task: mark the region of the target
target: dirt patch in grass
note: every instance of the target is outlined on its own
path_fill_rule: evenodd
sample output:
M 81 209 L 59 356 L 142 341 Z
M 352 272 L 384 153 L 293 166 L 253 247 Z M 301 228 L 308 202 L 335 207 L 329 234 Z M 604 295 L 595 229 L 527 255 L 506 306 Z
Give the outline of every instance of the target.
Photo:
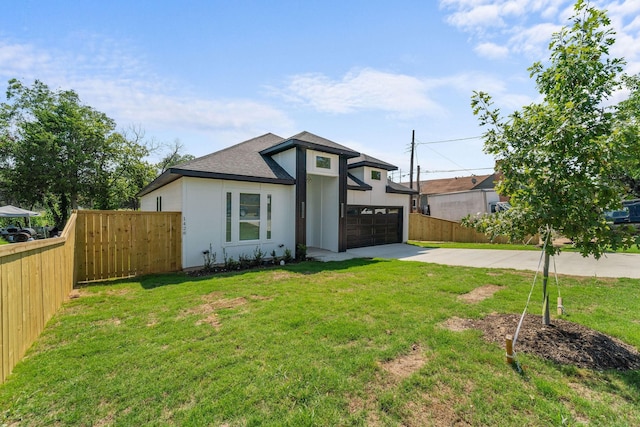
M 115 318 L 105 319 L 94 322 L 97 326 L 120 326 L 122 322 L 121 319 L 117 318 L 113 317 Z
M 216 313 L 211 313 L 211 314 L 206 317 L 206 318 L 198 320 L 196 323 L 197 326 L 204 324 L 207 324 L 212 327 L 216 329 L 218 329 L 221 327 L 221 323 Z
M 457 299 L 469 303 L 477 303 L 481 301 L 491 297 L 495 293 L 504 287 L 489 284 L 481 287 L 476 288 L 470 292 L 465 294 L 459 295 Z
M 378 397 L 386 391 L 398 386 L 398 383 L 420 369 L 426 362 L 422 348 L 417 344 L 413 344 L 409 353 L 388 361 L 378 363 L 382 370 L 390 374 L 387 376 L 377 373 L 375 380 L 365 385 L 364 392 L 364 396 L 352 396 L 349 401 L 348 405 L 350 413 L 354 414 L 362 411 L 366 411 L 366 425 L 373 427 L 383 426 L 388 424 L 383 420 L 384 417 Z M 405 424 L 402 425 L 423 425 L 413 423 Z M 420 407 L 422 405 L 417 405 L 416 408 Z M 414 419 L 413 415 L 409 418 Z
M 579 324 L 559 319 L 554 319 L 549 326 L 543 326 L 541 316 L 531 315 L 526 315 L 519 333 L 516 344 L 515 351 L 534 355 L 561 364 L 573 365 L 580 368 L 603 370 L 613 369 L 623 371 L 640 369 L 640 352 L 635 348 L 615 338 L 591 329 Z M 521 316 L 514 314 L 498 314 L 494 313 L 482 319 L 466 319 L 452 318 L 446 321 L 442 325 L 452 330 L 475 329 L 481 330 L 486 340 L 504 347 L 506 335 L 514 335 Z
M 202 297 L 204 304 L 199 305 L 186 311 L 186 314 L 193 314 L 207 316 L 195 322 L 198 325 L 207 324 L 217 329 L 221 327 L 221 323 L 218 317 L 217 311 L 223 309 L 233 309 L 244 305 L 248 303 L 247 299 L 243 297 L 231 298 L 223 298 L 221 292 L 213 292 Z M 253 295 L 248 298 L 255 300 L 264 300 L 269 298 Z
M 392 360 L 387 361 L 380 364 L 383 370 L 400 379 L 404 379 L 420 369 L 426 362 L 424 355 L 420 346 L 413 343 L 411 352 L 406 355 L 402 355 Z
M 463 331 L 471 328 L 470 324 L 468 319 L 458 318 L 460 317 L 453 317 L 448 319 L 441 323 L 440 326 L 446 329 L 457 332 Z

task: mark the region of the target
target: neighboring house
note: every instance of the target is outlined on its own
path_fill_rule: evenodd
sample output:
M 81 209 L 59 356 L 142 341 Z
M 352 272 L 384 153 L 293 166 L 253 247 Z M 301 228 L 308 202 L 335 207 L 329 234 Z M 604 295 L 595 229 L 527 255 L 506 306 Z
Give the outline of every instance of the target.
M 269 133 L 168 169 L 139 193 L 142 211 L 182 211 L 182 263 L 185 268 L 203 265 L 203 252 L 211 247 L 220 263 L 225 256 L 236 259 L 242 255 L 252 257 L 256 248 L 269 256 L 274 250 L 279 257 L 287 248 L 294 254 L 298 244 L 342 253 L 349 248 L 407 241 L 408 235 L 409 195 L 417 192 L 387 180 L 387 172 L 398 168 L 390 164 L 362 154 L 336 143 L 304 131 L 290 138 L 285 138 Z
M 450 178 L 420 181 L 419 185 L 420 195 L 417 202 L 419 211 L 437 218 L 455 221 L 460 221 L 464 216 L 495 212 L 496 207 L 501 200 L 495 189 L 496 174 Z

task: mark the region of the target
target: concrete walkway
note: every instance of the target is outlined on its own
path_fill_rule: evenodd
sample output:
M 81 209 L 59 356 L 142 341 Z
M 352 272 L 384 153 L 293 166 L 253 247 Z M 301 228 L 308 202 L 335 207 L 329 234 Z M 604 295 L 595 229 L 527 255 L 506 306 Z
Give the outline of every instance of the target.
M 321 261 L 332 261 L 356 258 L 379 258 L 426 262 L 449 265 L 492 268 L 502 268 L 537 271 L 541 256 L 540 251 L 522 251 L 479 249 L 463 249 L 421 248 L 416 246 L 404 244 L 392 244 L 379 246 L 351 249 L 343 253 L 336 253 L 309 247 L 308 256 Z M 624 254 L 620 253 L 608 254 L 597 261 L 592 257 L 584 258 L 580 254 L 572 252 L 563 252 L 555 258 L 556 272 L 562 274 L 592 277 L 617 277 L 640 278 L 640 254 Z M 553 273 L 553 260 L 552 258 L 550 272 Z

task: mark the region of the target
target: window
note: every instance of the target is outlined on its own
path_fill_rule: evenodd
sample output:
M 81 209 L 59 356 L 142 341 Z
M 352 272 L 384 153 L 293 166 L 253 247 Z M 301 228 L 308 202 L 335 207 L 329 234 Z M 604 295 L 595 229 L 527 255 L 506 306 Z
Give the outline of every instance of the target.
M 331 159 L 328 157 L 320 156 L 316 156 L 316 167 L 318 168 L 327 169 L 331 169 Z
M 226 196 L 226 236 L 225 241 L 227 242 L 231 242 L 232 238 L 231 237 L 232 233 L 231 229 L 232 225 L 232 215 L 231 211 L 232 207 L 232 193 L 227 191 Z
M 246 193 L 240 193 L 239 216 L 239 240 L 260 240 L 260 194 Z
M 272 212 L 272 197 L 269 193 L 267 196 L 267 232 L 266 230 L 267 235 L 266 236 L 267 240 L 271 240 L 272 226 L 272 222 L 271 218 Z
M 380 171 L 372 170 L 371 173 L 371 179 L 374 180 L 381 180 L 381 173 Z
M 160 212 L 161 210 L 162 212 L 162 196 L 158 196 L 156 199 L 156 211 Z

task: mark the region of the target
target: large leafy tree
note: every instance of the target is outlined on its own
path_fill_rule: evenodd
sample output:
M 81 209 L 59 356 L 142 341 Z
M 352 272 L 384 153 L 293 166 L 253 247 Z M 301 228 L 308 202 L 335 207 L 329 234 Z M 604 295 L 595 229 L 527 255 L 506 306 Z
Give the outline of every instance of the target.
M 640 76 L 626 77 L 624 82 L 630 91 L 630 96 L 621 102 L 616 106 L 616 110 L 614 136 L 617 140 L 619 145 L 625 149 L 621 154 L 624 166 L 620 176 L 612 177 L 621 181 L 624 185 L 628 198 L 640 198 L 640 144 L 637 143 L 640 133 Z
M 517 240 L 539 232 L 546 243 L 543 288 L 543 322 L 549 325 L 549 310 L 547 288 L 549 257 L 561 250 L 550 243 L 551 234 L 558 233 L 572 240 L 583 256 L 593 255 L 598 259 L 608 247 L 615 248 L 634 244 L 634 237 L 623 229 L 614 229 L 605 220 L 604 211 L 619 208 L 625 189 L 624 182 L 614 178 L 624 176 L 633 152 L 637 153 L 638 139 L 633 130 L 626 127 L 629 121 L 621 115 L 620 111 L 630 111 L 631 106 L 620 109 L 610 105 L 612 94 L 622 87 L 624 60 L 609 57 L 609 48 L 615 41 L 607 14 L 580 0 L 576 2 L 571 24 L 552 36 L 549 62 L 535 63 L 529 70 L 538 90 L 543 97 L 541 102 L 528 105 L 504 118 L 498 109 L 493 107 L 491 97 L 483 92 L 473 93 L 472 106 L 482 125 L 488 128 L 484 135 L 486 152 L 493 155 L 503 176 L 496 188 L 502 194 L 510 197 L 511 209 L 500 214 L 468 220 L 476 228 L 495 235 L 506 234 Z
M 153 176 L 153 167 L 142 160 L 149 153 L 144 145 L 115 131 L 115 122 L 104 114 L 82 103 L 78 95 L 72 90 L 53 91 L 44 83 L 37 81 L 30 87 L 13 78 L 9 82 L 6 96 L 7 102 L 0 104 L 0 159 L 3 163 L 0 180 L 4 181 L 14 200 L 32 206 L 44 205 L 51 214 L 57 227 L 62 228 L 70 214 L 70 210 L 79 206 L 107 209 L 121 207 Z

